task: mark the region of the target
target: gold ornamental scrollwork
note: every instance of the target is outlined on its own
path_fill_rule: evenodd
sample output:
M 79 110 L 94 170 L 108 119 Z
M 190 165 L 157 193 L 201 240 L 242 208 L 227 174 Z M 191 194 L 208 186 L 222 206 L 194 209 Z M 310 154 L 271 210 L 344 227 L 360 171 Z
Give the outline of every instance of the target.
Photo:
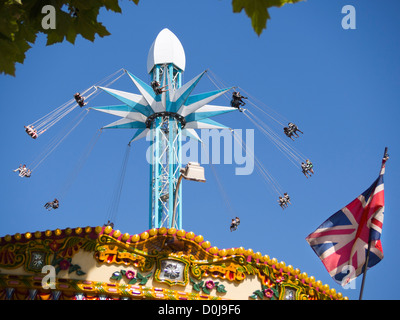
M 103 234 L 99 237 L 94 256 L 99 263 L 131 265 L 138 268 L 143 272 L 150 271 L 154 266 L 156 262 L 157 255 L 149 254 L 130 245 L 126 243 L 123 243 L 109 236 Z

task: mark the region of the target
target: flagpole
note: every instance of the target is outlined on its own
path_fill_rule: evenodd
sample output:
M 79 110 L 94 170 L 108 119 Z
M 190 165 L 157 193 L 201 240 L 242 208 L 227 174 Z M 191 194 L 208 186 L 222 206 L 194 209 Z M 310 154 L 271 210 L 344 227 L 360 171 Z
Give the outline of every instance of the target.
M 364 269 L 362 283 L 361 287 L 360 292 L 359 300 L 362 300 L 362 297 L 364 289 L 365 280 L 367 272 L 369 260 L 370 250 L 371 246 L 371 242 L 369 238 L 367 253 L 366 260 L 364 265 Z
M 371 245 L 371 238 L 370 240 L 371 228 L 370 230 L 368 242 L 368 246 L 366 260 L 364 265 L 364 269 L 362 282 L 360 291 L 359 300 L 362 300 L 362 297 L 364 289 L 365 280 L 367 272 L 369 260 Z M 387 154 L 388 148 L 389 147 L 385 147 L 385 150 L 383 158 L 385 161 L 388 157 L 388 152 Z M 385 162 L 382 162 L 382 166 L 383 166 Z M 382 170 L 382 167 L 381 168 Z

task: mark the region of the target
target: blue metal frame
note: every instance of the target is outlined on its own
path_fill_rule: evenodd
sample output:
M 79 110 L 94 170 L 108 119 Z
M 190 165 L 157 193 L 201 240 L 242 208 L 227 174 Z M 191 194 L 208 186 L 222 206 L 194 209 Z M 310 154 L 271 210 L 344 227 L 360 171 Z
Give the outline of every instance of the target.
M 168 116 L 168 133 L 166 142 L 162 130 L 163 118 L 161 116 L 156 118 L 151 128 L 151 151 L 150 164 L 150 185 L 149 228 L 172 227 L 174 224 L 172 217 L 174 209 L 174 200 L 176 185 L 179 178 L 181 165 L 181 123 L 171 116 Z M 168 90 L 177 90 L 181 85 L 181 70 L 177 69 L 172 63 L 166 66 L 160 65 L 155 65 L 151 73 L 151 81 L 155 80 L 159 81 L 161 86 L 168 84 Z M 176 224 L 178 228 L 182 228 L 182 207 L 181 194 L 182 185 L 177 195 Z M 162 190 L 166 177 L 165 171 L 168 171 L 168 198 L 160 199 Z M 163 164 L 160 157 L 165 148 L 167 153 L 165 156 L 169 163 Z M 174 80 L 174 70 L 176 75 Z M 163 204 L 168 201 L 167 205 Z M 169 96 L 167 101 L 170 101 Z M 161 78 L 161 71 L 163 73 Z

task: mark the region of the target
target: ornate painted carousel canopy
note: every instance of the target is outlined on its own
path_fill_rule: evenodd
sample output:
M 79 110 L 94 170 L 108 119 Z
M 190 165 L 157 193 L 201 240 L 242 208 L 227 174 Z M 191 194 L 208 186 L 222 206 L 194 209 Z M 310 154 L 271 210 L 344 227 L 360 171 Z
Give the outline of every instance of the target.
M 0 238 L 0 300 L 74 300 L 83 299 L 92 300 L 111 299 L 194 300 L 261 300 L 289 299 L 306 300 L 337 300 L 348 299 L 339 293 L 297 269 L 250 249 L 239 248 L 219 249 L 203 239 L 203 236 L 181 230 L 162 228 L 148 230 L 140 234 L 123 234 L 118 230 L 114 230 L 109 226 L 99 226 L 30 233 L 9 235 Z

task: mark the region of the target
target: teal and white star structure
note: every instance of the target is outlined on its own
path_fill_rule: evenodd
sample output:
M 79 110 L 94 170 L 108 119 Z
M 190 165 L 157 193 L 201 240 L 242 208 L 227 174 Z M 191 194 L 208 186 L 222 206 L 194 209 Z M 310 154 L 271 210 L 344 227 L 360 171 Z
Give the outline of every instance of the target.
M 229 128 L 209 118 L 238 109 L 224 106 L 209 105 L 209 103 L 233 88 L 226 88 L 205 93 L 190 95 L 206 71 L 201 73 L 186 84 L 182 85 L 182 74 L 185 68 L 185 53 L 179 40 L 169 29 L 163 29 L 158 35 L 150 48 L 147 63 L 147 68 L 151 81 L 158 81 L 161 87 L 168 86 L 157 95 L 151 86 L 128 71 L 126 72 L 141 94 L 132 93 L 103 87 L 98 87 L 119 100 L 122 104 L 98 107 L 92 107 L 91 109 L 111 114 L 122 118 L 104 127 L 104 129 L 137 129 L 130 142 L 149 136 L 150 146 L 150 185 L 149 228 L 173 227 L 182 229 L 182 188 L 175 194 L 182 164 L 182 135 L 201 140 L 195 129 L 229 129 Z M 176 214 L 174 215 L 174 197 L 176 197 Z

